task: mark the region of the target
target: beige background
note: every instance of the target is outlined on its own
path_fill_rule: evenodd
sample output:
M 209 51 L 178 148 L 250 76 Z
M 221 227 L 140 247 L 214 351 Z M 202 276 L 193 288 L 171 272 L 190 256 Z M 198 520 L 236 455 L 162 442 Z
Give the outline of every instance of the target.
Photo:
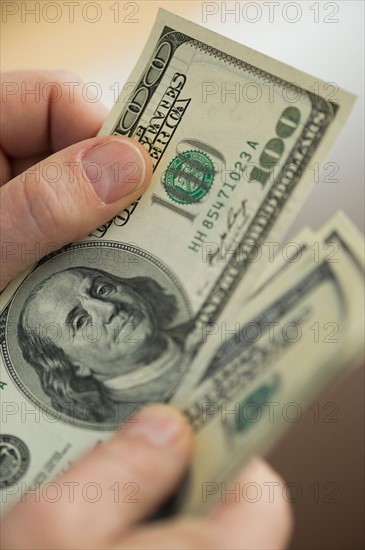
M 290 230 L 289 236 L 306 224 L 316 228 L 334 211 L 341 207 L 362 230 L 364 222 L 363 151 L 364 6 L 362 1 L 313 2 L 307 1 L 290 2 L 282 1 L 275 8 L 273 19 L 267 2 L 211 2 L 185 1 L 91 2 L 80 0 L 74 3 L 73 21 L 67 2 L 42 0 L 39 4 L 39 21 L 27 9 L 34 10 L 36 2 L 1 2 L 1 71 L 16 69 L 64 69 L 76 72 L 88 83 L 94 82 L 102 93 L 101 100 L 110 108 L 117 86 L 123 86 L 142 49 L 159 7 L 163 7 L 329 82 L 333 82 L 357 95 L 358 99 L 348 122 L 327 160 L 338 165 L 337 183 L 326 183 L 325 178 L 329 173 L 324 165 L 319 180 Z M 364 371 L 359 369 L 320 396 L 317 402 L 290 431 L 268 458 L 288 482 L 293 482 L 302 490 L 302 496 L 294 506 L 296 528 L 291 545 L 292 549 L 356 549 L 364 547 L 363 521 L 364 517 Z M 239 8 L 234 15 L 224 15 L 224 4 L 227 9 Z M 217 12 L 203 20 L 204 8 Z M 328 423 L 328 413 L 337 410 L 333 417 L 337 422 Z M 337 487 L 336 495 L 330 492 Z

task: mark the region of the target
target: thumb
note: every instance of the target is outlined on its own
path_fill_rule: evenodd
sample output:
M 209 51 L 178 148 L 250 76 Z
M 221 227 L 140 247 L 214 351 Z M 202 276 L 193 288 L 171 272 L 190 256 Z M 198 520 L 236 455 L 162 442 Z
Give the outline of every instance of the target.
M 115 216 L 143 193 L 151 177 L 152 167 L 150 158 L 146 150 L 135 141 L 127 137 L 108 136 L 89 139 L 62 150 L 30 168 L 3 186 L 0 191 L 1 225 L 1 260 L 2 264 L 0 284 L 1 290 L 13 278 L 46 254 L 70 242 L 80 239 Z
M 48 548 L 64 548 L 116 548 L 116 542 L 160 505 L 170 494 L 183 475 L 192 453 L 192 431 L 184 416 L 170 406 L 153 405 L 144 409 L 126 423 L 112 438 L 101 444 L 74 464 L 68 471 L 53 482 L 43 484 L 38 494 L 24 494 L 21 500 L 2 521 L 2 540 L 4 548 Z M 58 499 L 50 501 L 46 496 L 47 489 L 57 487 Z

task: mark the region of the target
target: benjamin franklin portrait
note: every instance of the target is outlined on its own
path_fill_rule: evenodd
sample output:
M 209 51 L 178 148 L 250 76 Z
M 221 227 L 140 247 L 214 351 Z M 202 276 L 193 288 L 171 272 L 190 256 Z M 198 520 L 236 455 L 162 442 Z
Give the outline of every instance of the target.
M 81 245 L 72 262 L 57 255 L 49 262 L 40 267 L 26 279 L 27 292 L 23 292 L 13 314 L 17 321 L 16 335 L 7 344 L 17 342 L 24 364 L 21 370 L 32 369 L 33 379 L 35 374 L 40 393 L 47 397 L 43 401 L 52 409 L 68 416 L 70 421 L 75 420 L 92 424 L 113 425 L 123 420 L 123 405 L 130 403 L 138 406 L 150 402 L 166 402 L 172 397 L 174 389 L 182 377 L 181 360 L 185 339 L 191 327 L 189 306 L 181 286 L 167 269 L 149 255 L 128 247 L 123 256 L 135 259 L 132 263 L 118 260 L 104 246 L 97 262 L 85 259 Z

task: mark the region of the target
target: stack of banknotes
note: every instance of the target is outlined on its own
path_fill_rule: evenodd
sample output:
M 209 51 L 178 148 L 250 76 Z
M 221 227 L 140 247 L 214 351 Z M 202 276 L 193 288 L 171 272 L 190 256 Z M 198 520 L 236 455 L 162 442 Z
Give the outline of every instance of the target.
M 178 514 L 198 513 L 214 503 L 215 484 L 229 482 L 239 466 L 253 454 L 267 452 L 289 424 L 282 413 L 295 416 L 296 407 L 305 407 L 329 382 L 360 363 L 363 356 L 364 312 L 364 238 L 343 213 L 336 213 L 318 232 L 306 228 L 288 243 L 282 239 L 313 184 L 314 166 L 320 167 L 350 111 L 355 97 L 341 89 L 330 97 L 326 83 L 161 9 L 140 59 L 99 134 L 127 136 L 139 141 L 149 152 L 155 169 L 151 185 L 138 201 L 84 239 L 47 256 L 3 292 L 0 316 L 2 419 L 1 452 L 1 486 L 3 510 L 31 490 L 46 483 L 68 467 L 83 452 L 108 437 L 121 423 L 133 421 L 133 413 L 149 402 L 170 402 L 185 411 L 196 433 L 196 449 L 191 467 L 174 507 Z M 202 487 L 208 487 L 212 498 L 202 499 Z

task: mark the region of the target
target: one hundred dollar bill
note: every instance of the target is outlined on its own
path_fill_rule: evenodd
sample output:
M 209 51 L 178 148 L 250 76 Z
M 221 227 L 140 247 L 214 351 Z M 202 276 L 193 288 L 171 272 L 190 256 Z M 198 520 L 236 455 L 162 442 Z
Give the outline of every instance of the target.
M 69 466 L 79 454 L 110 434 L 121 422 L 128 421 L 140 406 L 149 402 L 170 402 L 185 385 L 193 358 L 201 347 L 201 327 L 216 320 L 225 311 L 238 284 L 247 298 L 258 271 L 265 269 L 251 258 L 269 239 L 278 241 L 311 187 L 310 164 L 323 160 L 350 111 L 354 97 L 341 89 L 334 100 L 326 100 L 326 83 L 160 9 L 156 23 L 128 83 L 103 126 L 101 134 L 126 135 L 140 142 L 149 152 L 155 168 L 152 183 L 141 199 L 84 239 L 46 257 L 3 291 L 0 320 L 2 416 L 3 420 L 1 486 L 6 500 L 17 498 L 22 491 L 44 481 Z M 95 306 L 86 312 L 80 306 L 81 286 Z M 101 317 L 105 307 L 115 310 L 114 322 L 106 326 Z
M 229 487 L 229 483 L 239 467 L 254 454 L 264 453 L 278 441 L 285 429 L 293 425 L 311 401 L 329 383 L 364 361 L 364 271 L 365 265 L 363 237 L 343 214 L 336 214 L 312 239 L 317 244 L 295 264 L 286 264 L 246 306 L 246 311 L 240 310 L 237 302 L 237 315 L 218 325 L 219 331 L 212 333 L 210 347 L 214 348 L 203 375 L 190 392 L 190 398 L 184 409 L 196 432 L 196 450 L 190 472 L 175 503 L 174 511 L 185 514 L 206 512 Z M 205 346 L 205 352 L 197 361 L 207 361 L 209 346 Z

